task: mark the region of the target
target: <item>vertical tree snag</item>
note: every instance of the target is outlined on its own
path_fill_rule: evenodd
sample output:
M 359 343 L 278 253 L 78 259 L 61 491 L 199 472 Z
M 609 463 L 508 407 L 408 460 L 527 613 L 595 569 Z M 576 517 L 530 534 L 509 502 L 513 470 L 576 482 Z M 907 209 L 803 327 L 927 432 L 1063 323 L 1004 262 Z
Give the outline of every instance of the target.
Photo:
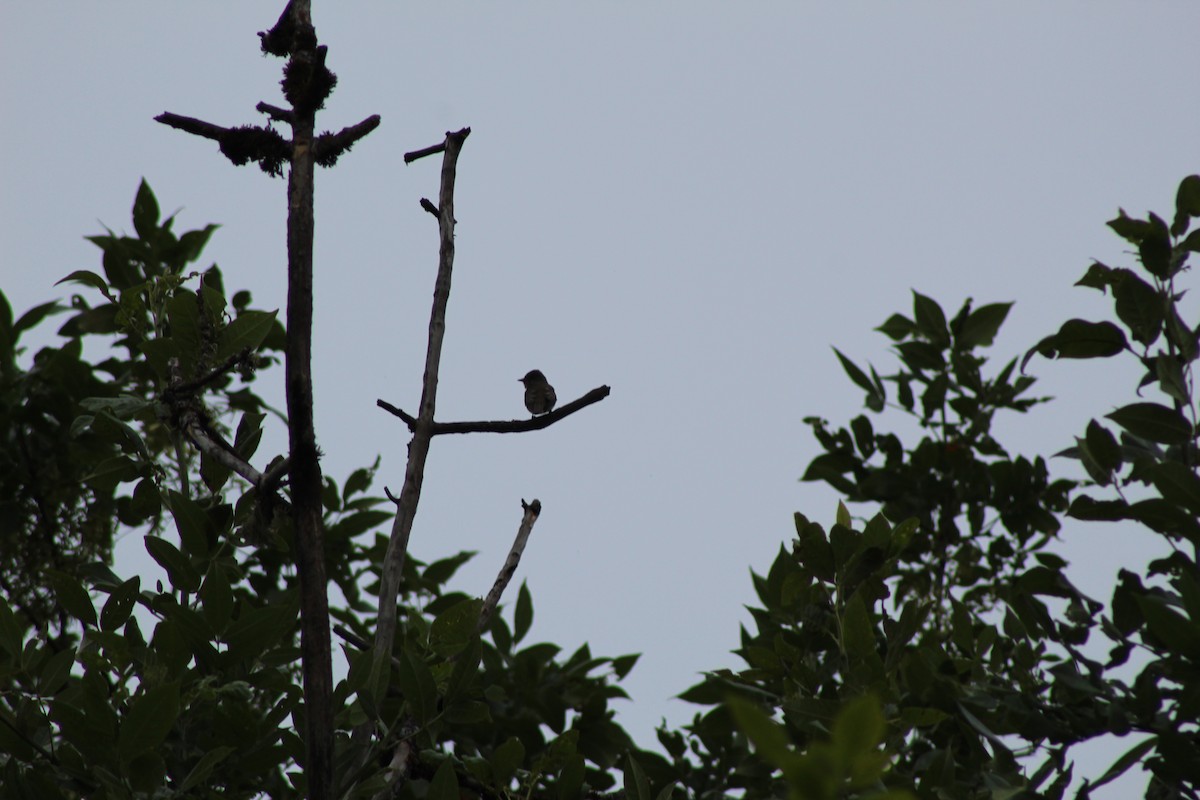
M 378 691 L 385 685 L 396 631 L 396 601 L 407 548 L 423 482 L 424 467 L 433 433 L 438 377 L 454 258 L 454 193 L 457 159 L 470 128 L 446 133 L 438 208 L 440 237 L 439 265 L 429 326 L 427 353 L 420 406 L 409 448 L 409 458 L 382 570 L 378 617 L 370 685 Z M 431 154 L 441 148 L 435 147 L 427 150 Z
M 289 173 L 287 237 L 288 263 L 288 290 L 286 366 L 286 397 L 289 420 L 290 481 L 301 603 L 302 649 L 305 697 L 306 775 L 310 800 L 324 800 L 332 796 L 332 678 L 326 572 L 325 568 L 321 503 L 322 482 L 314 424 L 311 360 L 313 292 L 312 283 L 315 109 L 297 107 L 292 125 L 292 159 Z M 302 2 L 296 4 L 299 25 L 312 27 L 310 19 L 298 9 L 309 4 Z M 316 57 L 314 52 L 301 50 L 292 54 L 293 62 Z

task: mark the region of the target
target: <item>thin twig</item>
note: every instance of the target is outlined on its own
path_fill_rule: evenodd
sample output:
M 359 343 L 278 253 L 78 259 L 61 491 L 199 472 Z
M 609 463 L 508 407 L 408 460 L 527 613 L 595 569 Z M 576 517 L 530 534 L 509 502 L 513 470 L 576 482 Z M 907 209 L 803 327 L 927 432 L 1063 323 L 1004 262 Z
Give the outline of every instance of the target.
M 411 430 L 415 430 L 417 422 L 416 418 L 408 414 L 402 410 L 381 399 L 377 399 L 377 405 L 392 414 L 403 420 Z
M 404 154 L 404 160 L 407 165 L 415 160 L 446 151 L 448 139 L 452 136 L 461 134 L 464 139 L 470 132 L 470 128 L 464 128 L 456 134 L 447 131 L 446 137 L 442 142 L 422 149 L 408 152 Z
M 165 112 L 153 118 L 158 122 L 191 134 L 218 141 L 229 132 L 228 128 L 193 118 L 187 117 L 169 112 Z
M 478 626 L 480 634 L 485 631 L 504 591 L 514 575 L 534 525 L 541 511 L 540 500 L 534 499 L 530 504 L 522 500 L 524 514 L 516 536 L 505 562 L 481 608 Z
M 266 115 L 276 121 L 287 124 L 294 122 L 295 117 L 293 112 L 289 109 L 280 108 L 260 101 L 256 106 L 256 110 Z
M 222 377 L 248 358 L 251 352 L 251 348 L 243 348 L 242 350 L 227 358 L 219 365 L 205 375 L 194 380 L 173 385 L 168 388 L 166 394 L 175 396 L 191 394 Z

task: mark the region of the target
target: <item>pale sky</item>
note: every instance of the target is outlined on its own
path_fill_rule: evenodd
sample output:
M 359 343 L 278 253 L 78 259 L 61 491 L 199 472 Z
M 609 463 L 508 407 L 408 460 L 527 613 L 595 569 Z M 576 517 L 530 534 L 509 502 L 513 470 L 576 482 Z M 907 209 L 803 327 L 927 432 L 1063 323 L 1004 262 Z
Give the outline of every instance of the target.
M 379 113 L 383 125 L 317 179 L 315 396 L 324 471 L 339 480 L 381 454 L 380 484 L 401 485 L 408 432 L 374 404 L 377 397 L 416 410 L 436 259 L 437 227 L 416 201 L 437 195 L 437 158 L 404 167 L 402 153 L 440 141 L 445 130 L 473 127 L 459 164 L 456 268 L 442 365 L 439 420 L 524 417 L 518 377 L 539 367 L 565 402 L 606 383 L 610 398 L 540 433 L 436 438 L 411 550 L 427 562 L 469 548 L 480 552 L 455 587 L 484 595 L 516 532 L 522 497 L 545 505 L 518 573 L 534 593 L 532 638 L 610 656 L 642 651 L 618 719 L 646 747 L 660 718 L 678 725 L 699 709 L 671 699 L 709 669 L 740 664 L 731 654 L 753 595 L 749 570 L 764 572 L 793 531 L 792 511 L 829 524 L 838 498 L 830 489 L 796 481 L 819 449 L 801 418 L 816 414 L 842 425 L 861 410 L 861 393 L 844 377 L 830 347 L 889 373 L 888 339 L 870 330 L 895 311 L 909 312 L 914 287 L 955 312 L 964 299 L 1017 302 L 994 349 L 995 370 L 1072 316 L 1108 317 L 1111 305 L 1096 291 L 1072 287 L 1093 258 L 1131 266 L 1123 243 L 1103 225 L 1119 208 L 1170 216 L 1178 180 L 1200 168 L 1197 156 L 1200 5 L 1182 2 L 826 3 L 490 4 L 314 3 L 314 21 L 340 83 L 317 127 L 332 131 Z M 227 125 L 260 123 L 256 102 L 278 103 L 281 61 L 260 56 L 256 34 L 276 20 L 282 2 L 6 4 L 0 51 L 4 124 L 0 160 L 0 283 L 17 313 L 70 291 L 53 283 L 76 268 L 99 269 L 99 253 L 82 236 L 132 228 L 128 210 L 143 175 L 180 231 L 220 222 L 201 265 L 219 262 L 229 291 L 248 287 L 260 309 L 284 306 L 286 182 L 228 164 L 212 144 L 152 122 L 164 110 Z M 1106 363 L 1035 362 L 1030 369 L 1057 401 L 1026 416 L 997 420 L 1010 452 L 1047 456 L 1071 445 L 1089 420 L 1133 400 L 1134 372 Z M 1107 601 L 1116 569 L 1154 555 L 1159 541 L 1135 528 L 1067 525 L 1060 545 L 1079 586 Z M 119 575 L 150 569 L 139 536 L 129 536 L 116 555 Z M 1127 740 L 1084 760 L 1075 773 L 1097 776 Z M 279 382 L 259 386 L 282 408 Z M 875 428 L 911 429 L 889 416 Z M 1055 458 L 1052 468 L 1075 475 L 1072 463 Z

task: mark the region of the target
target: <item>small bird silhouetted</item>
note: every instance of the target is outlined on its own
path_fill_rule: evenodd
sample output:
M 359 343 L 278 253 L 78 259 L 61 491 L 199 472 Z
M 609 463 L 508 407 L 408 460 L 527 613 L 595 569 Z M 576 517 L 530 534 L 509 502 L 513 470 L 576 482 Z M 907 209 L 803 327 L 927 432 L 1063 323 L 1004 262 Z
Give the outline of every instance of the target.
M 550 412 L 554 407 L 557 400 L 554 388 L 549 384 L 541 371 L 536 369 L 528 372 L 524 377 L 518 380 L 525 386 L 524 401 L 527 410 L 534 416 Z

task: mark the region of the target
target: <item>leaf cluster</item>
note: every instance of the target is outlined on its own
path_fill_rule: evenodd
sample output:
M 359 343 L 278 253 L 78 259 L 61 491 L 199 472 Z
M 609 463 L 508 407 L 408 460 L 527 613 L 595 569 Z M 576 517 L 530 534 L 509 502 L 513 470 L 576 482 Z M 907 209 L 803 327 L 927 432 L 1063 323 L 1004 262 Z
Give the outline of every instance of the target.
M 5 449 L 5 552 L 0 599 L 0 781 L 6 797 L 301 797 L 305 791 L 303 682 L 299 670 L 298 586 L 287 482 L 253 484 L 196 443 L 199 435 L 247 465 L 256 457 L 273 412 L 251 386 L 285 344 L 276 313 L 252 308 L 248 292 L 226 295 L 218 268 L 189 272 L 216 226 L 176 235 L 144 181 L 132 207 L 136 236 L 92 236 L 102 251 L 102 271 L 78 270 L 63 280 L 83 285 L 103 299 L 39 306 L 14 321 L 6 303 L 0 304 L 3 432 L 13 447 Z M 407 559 L 400 594 L 402 629 L 391 676 L 372 682 L 369 651 L 391 504 L 370 492 L 379 460 L 339 481 L 326 476 L 321 495 L 327 572 L 345 600 L 330 609 L 346 639 L 347 676 L 335 689 L 337 775 L 342 796 L 367 797 L 384 786 L 391 770 L 404 768 L 400 797 L 457 796 L 457 786 L 495 798 L 519 790 L 570 798 L 613 786 L 611 769 L 632 745 L 611 708 L 638 656 L 595 657 L 585 645 L 566 657 L 554 644 L 524 644 L 534 619 L 531 593 L 522 586 L 511 621 L 497 614 L 479 631 L 479 600 L 446 586 L 471 552 L 429 562 Z M 166 585 L 116 573 L 109 567 L 113 534 L 136 531 L 166 576 Z M 19 339 L 52 315 L 69 311 L 61 347 L 43 347 L 23 369 Z M 92 362 L 84 354 L 99 349 L 102 361 Z M 379 736 L 357 736 L 365 725 Z

